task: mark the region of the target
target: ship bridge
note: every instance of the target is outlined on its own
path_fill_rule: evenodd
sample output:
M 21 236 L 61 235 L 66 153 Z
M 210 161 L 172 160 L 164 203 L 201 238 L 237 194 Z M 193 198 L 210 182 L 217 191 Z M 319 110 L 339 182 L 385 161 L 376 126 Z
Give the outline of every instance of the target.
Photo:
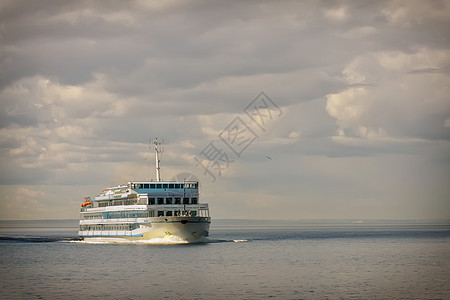
M 177 182 L 163 181 L 158 182 L 129 182 L 128 184 L 130 189 L 138 194 L 139 199 L 139 203 L 151 205 L 156 204 L 162 205 L 163 204 L 198 204 L 198 182 L 194 181 Z

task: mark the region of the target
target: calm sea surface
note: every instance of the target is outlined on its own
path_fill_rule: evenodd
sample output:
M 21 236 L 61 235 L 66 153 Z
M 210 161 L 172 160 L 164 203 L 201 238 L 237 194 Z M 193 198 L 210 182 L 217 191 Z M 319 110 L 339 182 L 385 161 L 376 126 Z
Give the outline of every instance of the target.
M 0 299 L 257 299 L 271 298 L 280 299 L 450 299 L 450 224 L 446 222 L 381 222 L 321 221 L 261 221 L 213 220 L 209 241 L 195 244 L 180 244 L 157 240 L 143 244 L 90 244 L 77 241 L 77 221 L 0 221 Z

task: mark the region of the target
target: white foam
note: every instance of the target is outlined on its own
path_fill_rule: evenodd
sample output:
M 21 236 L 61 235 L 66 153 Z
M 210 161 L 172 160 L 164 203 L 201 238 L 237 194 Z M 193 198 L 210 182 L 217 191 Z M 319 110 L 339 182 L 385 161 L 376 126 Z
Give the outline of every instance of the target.
M 250 241 L 245 239 L 227 240 L 218 240 L 210 239 L 206 237 L 202 237 L 198 239 L 192 240 L 186 240 L 174 235 L 168 235 L 162 238 L 143 239 L 135 240 L 128 240 L 120 238 L 91 238 L 87 240 L 83 240 L 63 241 L 64 242 L 74 243 L 97 244 L 139 244 L 162 245 L 171 245 L 184 244 L 207 243 L 218 243 L 225 242 L 242 243 Z
M 195 240 L 186 240 L 174 235 L 166 235 L 165 237 L 161 238 L 144 239 L 134 240 L 128 240 L 120 238 L 90 238 L 86 240 L 76 241 L 69 241 L 75 243 L 98 244 L 141 244 L 164 245 L 169 245 L 199 243 L 206 243 L 210 242 L 208 238 L 203 237 Z
M 175 244 L 187 244 L 190 242 L 173 235 L 168 235 L 163 238 L 154 238 L 146 240 L 140 240 L 130 241 L 130 243 L 137 244 L 154 244 L 158 245 L 158 244 L 162 245 Z

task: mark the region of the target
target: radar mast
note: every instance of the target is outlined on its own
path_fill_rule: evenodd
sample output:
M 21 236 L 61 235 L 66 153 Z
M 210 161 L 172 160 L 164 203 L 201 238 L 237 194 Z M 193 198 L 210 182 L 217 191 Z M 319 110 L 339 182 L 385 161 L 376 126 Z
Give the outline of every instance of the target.
M 156 159 L 156 181 L 161 181 L 160 170 L 160 163 L 161 159 L 160 158 L 160 154 L 164 152 L 164 150 L 161 145 L 163 144 L 157 140 L 159 139 L 156 138 L 155 139 L 153 142 L 154 146 L 155 144 Z

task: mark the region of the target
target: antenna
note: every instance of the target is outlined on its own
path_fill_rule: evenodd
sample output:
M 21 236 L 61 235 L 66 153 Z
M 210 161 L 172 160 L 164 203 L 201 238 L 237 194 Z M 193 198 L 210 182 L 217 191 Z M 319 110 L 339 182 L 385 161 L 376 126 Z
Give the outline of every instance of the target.
M 187 179 L 183 178 L 183 208 L 184 206 L 183 215 L 186 216 L 187 216 L 186 205 L 185 200 L 184 200 L 186 196 L 185 188 L 186 186 L 186 180 Z
M 156 181 L 161 181 L 160 170 L 160 154 L 164 152 L 164 150 L 161 145 L 163 144 L 157 140 L 159 139 L 155 138 L 155 139 L 153 142 L 154 146 L 155 144 L 156 159 Z

